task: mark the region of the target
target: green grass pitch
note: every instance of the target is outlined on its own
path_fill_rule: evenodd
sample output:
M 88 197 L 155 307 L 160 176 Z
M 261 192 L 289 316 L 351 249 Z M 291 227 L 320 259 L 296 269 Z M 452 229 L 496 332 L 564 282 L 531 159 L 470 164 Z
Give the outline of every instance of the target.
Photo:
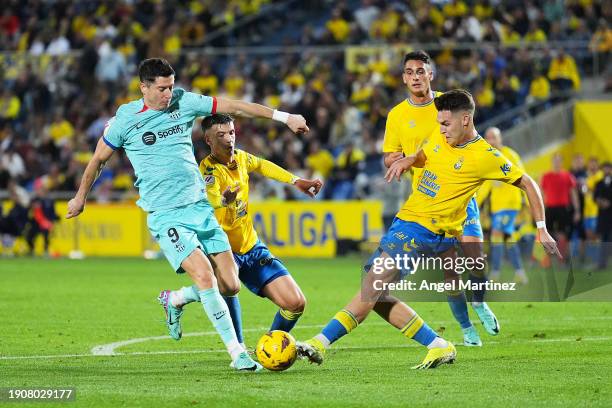
M 168 338 L 147 339 L 166 335 L 162 310 L 155 300 L 160 288 L 177 288 L 189 283 L 186 277 L 174 275 L 166 262 L 131 259 L 88 259 L 81 261 L 28 259 L 1 259 L 0 264 L 0 387 L 76 387 L 76 401 L 49 405 L 86 407 L 273 406 L 410 406 L 549 406 L 609 406 L 612 399 L 612 303 L 493 303 L 503 331 L 496 337 L 489 337 L 477 323 L 485 347 L 476 349 L 459 346 L 457 362 L 434 370 L 417 372 L 408 369 L 423 358 L 425 351 L 374 315 L 334 346 L 321 367 L 299 361 L 286 372 L 236 373 L 228 368 L 229 358 L 198 303 L 187 306 L 183 324 L 186 336 L 178 343 Z M 333 260 L 285 260 L 287 265 L 308 298 L 307 310 L 292 334 L 300 340 L 314 335 L 354 294 L 359 286 L 359 257 Z M 276 309 L 269 301 L 255 297 L 244 288 L 241 295 L 247 344 L 252 347 L 271 322 Z M 445 303 L 417 303 L 412 305 L 434 329 L 445 328 L 444 337 L 460 343 L 461 334 Z M 145 339 L 116 347 L 114 356 L 92 356 L 92 348 L 132 339 Z M 42 406 L 38 403 L 19 403 L 11 406 Z

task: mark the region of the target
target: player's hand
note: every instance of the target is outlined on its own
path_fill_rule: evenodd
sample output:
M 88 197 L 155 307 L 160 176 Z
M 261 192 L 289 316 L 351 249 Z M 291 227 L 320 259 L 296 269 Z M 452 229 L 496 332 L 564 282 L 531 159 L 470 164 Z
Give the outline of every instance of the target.
M 66 219 L 72 218 L 77 216 L 81 213 L 83 212 L 85 203 L 84 200 L 75 197 L 69 201 L 68 204 L 67 210 Z
M 226 205 L 230 204 L 236 200 L 237 195 L 240 190 L 240 186 L 236 186 L 233 188 L 229 186 L 223 191 L 222 195 L 224 199 Z
M 404 154 L 401 152 L 391 152 L 389 153 L 385 153 L 384 159 L 385 167 L 390 167 L 392 163 L 404 157 Z
M 302 115 L 294 114 L 289 114 L 286 124 L 293 132 L 298 134 L 302 133 L 306 133 L 310 130 L 306 124 L 306 120 Z
M 313 198 L 318 194 L 323 185 L 322 181 L 318 179 L 313 180 L 301 179 L 297 179 L 294 184 L 297 188 L 305 194 Z
M 384 177 L 387 182 L 391 182 L 395 177 L 399 182 L 402 174 L 409 170 L 414 163 L 416 157 L 412 156 L 409 156 L 404 158 L 397 160 L 391 164 Z
M 556 255 L 559 259 L 563 259 L 563 258 L 557 246 L 557 244 L 553 237 L 550 235 L 546 229 L 539 229 L 538 234 L 539 240 L 543 246 L 546 252 L 551 255 Z

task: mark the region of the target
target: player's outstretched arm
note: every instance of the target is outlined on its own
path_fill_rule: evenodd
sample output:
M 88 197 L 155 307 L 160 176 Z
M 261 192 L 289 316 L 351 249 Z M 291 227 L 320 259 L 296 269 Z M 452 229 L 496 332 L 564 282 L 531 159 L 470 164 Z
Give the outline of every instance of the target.
M 536 222 L 539 239 L 548 254 L 555 255 L 561 259 L 562 259 L 560 252 L 554 239 L 548 232 L 546 227 L 544 203 L 542 197 L 539 187 L 535 181 L 527 174 L 523 174 L 521 178 L 517 180 L 514 184 L 526 193 L 533 218 Z
M 387 182 L 391 182 L 395 178 L 400 182 L 401 175 L 407 171 L 412 167 L 423 167 L 426 162 L 426 156 L 422 149 L 413 155 L 408 156 L 397 160 L 393 162 L 387 171 L 384 177 Z
M 66 218 L 70 218 L 78 216 L 83 211 L 88 194 L 93 184 L 99 175 L 103 167 L 113 154 L 114 150 L 109 147 L 101 137 L 97 144 L 96 149 L 92 158 L 89 162 L 82 176 L 79 188 L 74 198 L 69 201 Z
M 272 109 L 260 104 L 237 100 L 234 100 L 222 98 L 217 98 L 217 105 L 216 112 L 221 113 L 227 113 L 240 116 L 268 118 L 279 121 L 286 124 L 294 133 L 305 133 L 309 131 L 306 121 L 302 115 L 288 113 Z
M 248 166 L 248 172 L 256 171 L 263 176 L 281 182 L 293 184 L 294 186 L 305 194 L 313 198 L 317 195 L 323 186 L 323 182 L 318 179 L 310 180 L 297 177 L 288 171 L 272 162 L 262 158 L 258 158 L 252 155 L 249 155 Z

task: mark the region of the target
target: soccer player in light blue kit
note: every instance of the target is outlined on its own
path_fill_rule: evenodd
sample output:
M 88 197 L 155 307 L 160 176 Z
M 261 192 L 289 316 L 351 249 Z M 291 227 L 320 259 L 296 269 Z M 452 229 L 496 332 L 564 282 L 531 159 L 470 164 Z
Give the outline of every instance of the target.
M 123 148 L 134 168 L 137 179 L 135 185 L 139 190 L 140 198 L 136 204 L 148 213 L 147 221 L 150 232 L 158 242 L 164 254 L 177 273 L 187 272 L 195 284 L 183 289 L 184 296 L 196 299 L 201 302 L 208 317 L 224 343 L 232 360 L 232 367 L 240 371 L 259 371 L 262 367 L 252 359 L 237 339 L 228 308 L 221 294 L 231 297 L 239 291 L 240 285 L 231 249 L 226 235 L 216 221 L 213 210 L 206 198 L 206 188 L 194 156 L 191 136 L 193 123 L 197 117 L 210 115 L 216 112 L 275 119 L 284 123 L 294 132 L 308 132 L 304 117 L 274 110 L 258 104 L 199 95 L 174 87 L 174 70 L 165 59 L 153 58 L 142 61 L 138 70 L 143 98 L 120 106 L 114 118 L 109 121 L 92 157 L 84 172 L 78 192 L 68 204 L 67 218 L 76 217 L 83 211 L 87 196 L 101 169 L 116 149 Z M 174 308 L 168 301 L 165 306 L 169 328 L 183 310 Z

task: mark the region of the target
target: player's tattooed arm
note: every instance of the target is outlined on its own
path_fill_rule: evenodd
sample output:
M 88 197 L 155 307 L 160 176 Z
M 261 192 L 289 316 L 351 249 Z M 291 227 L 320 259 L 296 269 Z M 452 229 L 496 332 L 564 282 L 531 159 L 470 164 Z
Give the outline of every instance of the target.
M 114 152 L 104 141 L 102 137 L 99 140 L 92 158 L 89 162 L 82 176 L 79 188 L 74 198 L 68 202 L 68 208 L 66 218 L 70 218 L 78 216 L 84 209 L 85 203 L 90 190 L 93 184 L 100 174 L 104 166 Z

